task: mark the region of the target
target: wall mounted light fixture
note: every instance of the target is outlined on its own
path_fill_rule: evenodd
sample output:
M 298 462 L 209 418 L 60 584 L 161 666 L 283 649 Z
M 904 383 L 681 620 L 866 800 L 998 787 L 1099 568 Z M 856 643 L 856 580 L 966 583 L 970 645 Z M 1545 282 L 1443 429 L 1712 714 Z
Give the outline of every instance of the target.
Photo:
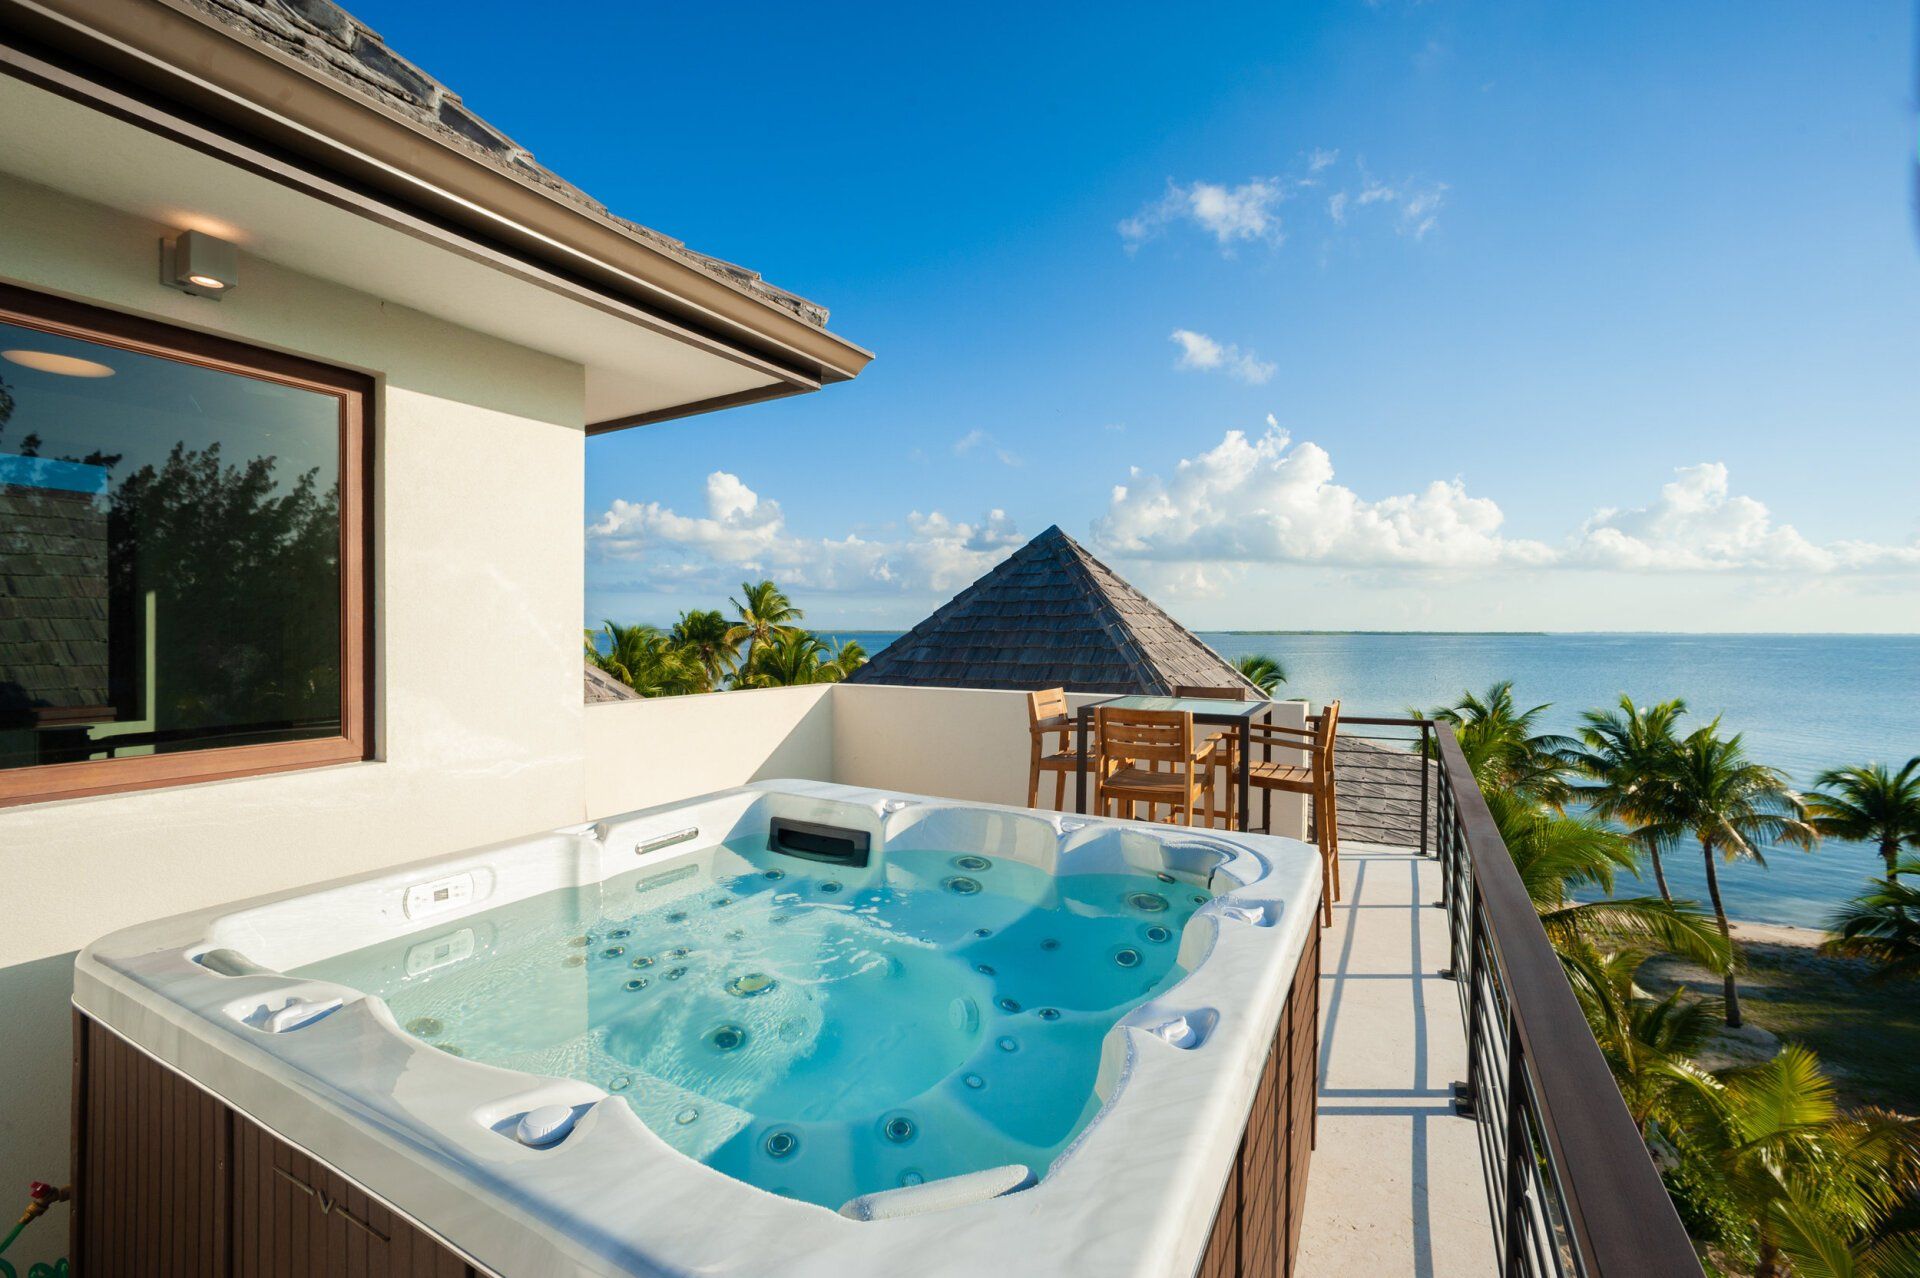
M 199 231 L 184 231 L 174 238 L 161 240 L 161 283 L 193 295 L 218 299 L 233 290 L 238 284 L 237 249 L 233 243 Z

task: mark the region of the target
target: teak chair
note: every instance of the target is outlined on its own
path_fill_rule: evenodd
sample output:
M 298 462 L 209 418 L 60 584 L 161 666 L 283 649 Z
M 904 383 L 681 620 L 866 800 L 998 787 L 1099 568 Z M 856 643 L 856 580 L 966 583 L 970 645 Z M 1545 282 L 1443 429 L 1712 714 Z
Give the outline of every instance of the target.
M 1234 731 L 1214 731 L 1212 739 L 1221 747 L 1218 753 L 1218 780 L 1238 797 L 1235 788 L 1238 762 L 1238 737 Z M 1173 692 L 1176 697 L 1185 698 L 1242 701 L 1253 699 L 1245 688 L 1226 686 L 1176 685 Z M 1263 796 L 1265 804 L 1263 826 L 1270 826 L 1271 795 Z
M 1110 805 L 1125 804 L 1124 815 L 1131 817 L 1136 804 L 1145 802 L 1150 820 L 1157 805 L 1168 805 L 1170 823 L 1183 817 L 1185 824 L 1192 826 L 1197 805 L 1210 826 L 1217 815 L 1211 777 L 1218 753 L 1217 742 L 1210 740 L 1195 744 L 1193 717 L 1187 712 L 1122 710 L 1096 707 L 1098 731 L 1098 808 L 1101 815 L 1108 815 Z M 1227 802 L 1228 825 L 1232 824 L 1233 800 L 1230 790 Z
M 1030 769 L 1027 807 L 1038 806 L 1038 791 L 1042 772 L 1055 774 L 1055 810 L 1064 810 L 1066 778 L 1077 770 L 1078 757 L 1074 741 L 1075 721 L 1069 712 L 1064 688 L 1055 688 L 1027 693 L 1030 742 Z M 1095 762 L 1094 738 L 1090 732 L 1087 747 L 1087 757 L 1090 768 Z M 1058 734 L 1058 748 L 1050 748 L 1046 738 Z
M 1307 754 L 1305 765 L 1252 761 L 1249 770 L 1250 783 L 1268 794 L 1275 791 L 1307 794 L 1312 799 L 1315 837 L 1323 864 L 1323 927 L 1332 923 L 1332 904 L 1341 894 L 1338 849 L 1338 826 L 1334 760 L 1340 704 L 1337 700 L 1326 705 L 1313 731 L 1268 724 L 1249 725 L 1250 743 L 1262 743 Z

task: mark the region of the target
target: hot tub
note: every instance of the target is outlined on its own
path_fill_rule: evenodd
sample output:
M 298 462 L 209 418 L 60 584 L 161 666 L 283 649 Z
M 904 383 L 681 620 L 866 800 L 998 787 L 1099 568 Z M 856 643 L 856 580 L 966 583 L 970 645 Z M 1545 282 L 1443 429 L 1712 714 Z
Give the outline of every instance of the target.
M 1299 842 L 966 804 L 810 782 L 768 782 L 340 883 L 153 923 L 99 940 L 77 960 L 76 1272 L 199 1273 L 217 1249 L 264 1273 L 337 1263 L 374 1272 L 534 1274 L 1167 1274 L 1288 1271 L 1312 1132 L 1319 858 Z

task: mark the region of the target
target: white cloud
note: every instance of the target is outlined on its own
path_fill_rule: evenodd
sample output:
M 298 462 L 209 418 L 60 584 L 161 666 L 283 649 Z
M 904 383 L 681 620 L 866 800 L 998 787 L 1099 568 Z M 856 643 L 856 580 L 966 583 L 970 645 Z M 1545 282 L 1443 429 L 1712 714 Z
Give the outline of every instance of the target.
M 1394 227 L 1397 233 L 1422 240 L 1436 225 L 1448 188 L 1443 182 L 1422 182 L 1409 179 L 1396 184 L 1383 181 L 1372 175 L 1362 163 L 1359 167 L 1360 181 L 1357 190 L 1339 190 L 1329 196 L 1327 206 L 1329 217 L 1337 227 L 1346 225 L 1352 212 L 1376 205 L 1394 209 Z
M 1327 220 L 1338 229 L 1357 221 L 1360 211 L 1375 205 L 1391 211 L 1387 222 L 1397 234 L 1423 240 L 1436 226 L 1449 189 L 1446 183 L 1409 177 L 1393 183 L 1376 177 L 1362 160 L 1341 167 L 1339 150 L 1314 147 L 1305 153 L 1290 175 L 1253 176 L 1238 185 L 1200 180 L 1184 184 L 1169 179 L 1164 194 L 1118 223 L 1118 231 L 1128 254 L 1179 226 L 1190 226 L 1210 235 L 1225 257 L 1245 243 L 1283 244 L 1287 237 L 1279 211 L 1282 204 L 1314 188 L 1330 188 L 1325 205 Z
M 1789 524 L 1775 523 L 1766 505 L 1753 497 L 1730 494 L 1728 468 L 1720 462 L 1681 467 L 1650 505 L 1625 509 L 1601 509 L 1580 528 L 1568 553 L 1569 562 L 1587 566 L 1644 571 L 1780 570 L 1823 573 L 1920 568 L 1920 544 L 1901 546 L 1845 540 L 1822 545 L 1811 542 Z
M 1000 445 L 994 436 L 980 428 L 974 428 L 957 440 L 951 449 L 955 457 L 964 457 L 978 449 L 989 451 L 1002 464 L 1011 467 L 1021 467 L 1024 463 L 1022 459 Z
M 1179 463 L 1171 478 L 1137 475 L 1113 490 L 1106 514 L 1096 521 L 1095 535 L 1104 550 L 1117 555 L 1167 561 L 1233 563 L 1313 562 L 1358 567 L 1401 566 L 1448 568 L 1545 562 L 1553 552 L 1539 543 L 1501 537 L 1502 514 L 1492 500 L 1470 497 L 1458 481 L 1435 481 L 1420 492 L 1370 501 L 1336 482 L 1330 456 L 1311 441 L 1298 444 L 1270 418 L 1267 431 L 1256 440 L 1233 430 L 1213 449 Z
M 658 502 L 616 501 L 586 528 L 589 553 L 596 560 L 619 563 L 630 573 L 622 588 L 669 592 L 712 592 L 733 588 L 743 576 L 771 575 L 785 587 L 825 592 L 951 593 L 970 583 L 1022 542 L 1005 511 L 994 509 L 979 523 L 958 522 L 938 512 L 909 514 L 905 535 L 892 538 L 804 538 L 790 533 L 778 502 L 760 496 L 733 474 L 719 470 L 707 477 L 704 515 L 683 515 Z
M 1276 364 L 1260 360 L 1251 350 L 1244 351 L 1236 345 L 1221 343 L 1204 334 L 1192 330 L 1175 329 L 1169 339 L 1181 348 L 1175 368 L 1198 371 L 1222 371 L 1239 380 L 1255 385 L 1266 384 L 1276 371 Z
M 1401 206 L 1399 227 L 1401 234 L 1411 234 L 1417 239 L 1423 239 L 1434 226 L 1447 188 L 1445 184 L 1435 183 L 1423 189 L 1409 193 L 1405 196 Z
M 1275 177 L 1255 177 L 1235 187 L 1198 180 L 1185 186 L 1169 181 L 1165 195 L 1117 225 L 1123 241 L 1130 252 L 1175 224 L 1188 221 L 1212 235 L 1223 251 L 1230 251 L 1236 244 L 1249 241 L 1283 242 L 1284 235 L 1276 207 L 1288 196 L 1285 181 Z
M 1260 438 L 1230 430 L 1218 446 L 1179 463 L 1169 477 L 1136 473 L 1113 489 L 1106 513 L 1095 522 L 1095 539 L 1105 553 L 1160 565 L 1160 580 L 1180 594 L 1217 588 L 1223 574 L 1248 564 L 1309 564 L 1356 570 L 1598 569 L 1644 573 L 1747 572 L 1763 576 L 1772 573 L 1902 572 L 1920 570 L 1920 542 L 1905 546 L 1853 541 L 1814 544 L 1789 525 L 1775 523 L 1764 504 L 1751 497 L 1730 494 L 1727 469 L 1717 462 L 1682 468 L 1646 507 L 1601 510 L 1557 544 L 1504 535 L 1502 511 L 1492 499 L 1470 495 L 1461 480 L 1435 480 L 1416 492 L 1369 499 L 1336 482 L 1327 450 L 1309 441 L 1297 442 L 1271 418 Z

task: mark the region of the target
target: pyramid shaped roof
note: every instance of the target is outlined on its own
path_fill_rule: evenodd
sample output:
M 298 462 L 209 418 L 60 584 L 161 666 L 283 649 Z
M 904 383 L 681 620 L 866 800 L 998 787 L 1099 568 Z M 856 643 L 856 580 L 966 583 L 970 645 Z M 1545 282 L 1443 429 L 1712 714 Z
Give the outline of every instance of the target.
M 1255 697 L 1259 691 L 1223 658 L 1056 526 L 1044 531 L 856 671 L 850 682 L 926 686 L 1017 689 L 1063 687 L 1070 691 L 1170 695 L 1179 686 L 1236 687 Z

